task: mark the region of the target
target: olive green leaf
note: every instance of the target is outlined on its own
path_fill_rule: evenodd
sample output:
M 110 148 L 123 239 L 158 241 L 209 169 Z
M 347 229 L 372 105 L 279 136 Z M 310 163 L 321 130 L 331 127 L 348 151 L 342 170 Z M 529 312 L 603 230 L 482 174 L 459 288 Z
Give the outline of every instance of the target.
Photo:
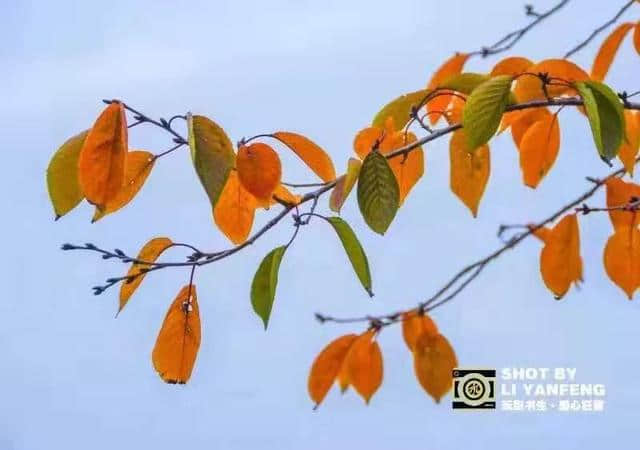
M 281 261 L 287 246 L 281 246 L 274 249 L 269 253 L 265 257 L 260 264 L 254 276 L 251 287 L 251 301 L 253 308 L 256 313 L 262 320 L 266 331 L 272 309 L 278 281 L 278 273 Z
M 360 211 L 369 227 L 374 231 L 380 234 L 384 234 L 395 216 L 399 205 L 399 186 L 386 158 L 377 151 L 371 151 L 363 162 L 358 180 L 357 194 Z
M 369 268 L 368 260 L 363 248 L 354 232 L 347 222 L 338 217 L 330 217 L 326 219 L 333 227 L 341 241 L 356 274 L 369 296 L 373 296 L 371 276 Z

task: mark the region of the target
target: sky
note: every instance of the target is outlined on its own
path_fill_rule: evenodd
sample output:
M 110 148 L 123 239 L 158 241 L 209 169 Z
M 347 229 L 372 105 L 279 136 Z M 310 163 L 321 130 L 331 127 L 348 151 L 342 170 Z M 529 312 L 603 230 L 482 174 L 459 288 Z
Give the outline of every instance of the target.
M 132 2 L 116 0 L 108 3 L 72 1 L 4 2 L 0 6 L 0 90 L 3 137 L 1 246 L 3 299 L 0 303 L 0 393 L 0 450 L 151 448 L 386 449 L 403 444 L 423 448 L 577 448 L 628 447 L 635 441 L 640 393 L 639 306 L 609 281 L 602 265 L 602 249 L 612 230 L 606 214 L 579 217 L 586 283 L 557 303 L 543 285 L 538 267 L 540 243 L 530 239 L 492 264 L 464 293 L 432 315 L 464 367 L 572 367 L 582 383 L 604 383 L 607 391 L 604 413 L 585 413 L 488 411 L 468 414 L 452 411 L 448 395 L 438 406 L 425 394 L 413 376 L 412 360 L 397 327 L 386 328 L 379 337 L 384 359 L 384 383 L 367 407 L 353 391 L 342 396 L 334 388 L 316 412 L 306 392 L 307 373 L 315 355 L 337 335 L 363 331 L 363 325 L 319 325 L 312 316 L 315 311 L 341 316 L 383 313 L 409 307 L 430 296 L 459 268 L 500 246 L 495 232 L 502 223 L 524 223 L 541 219 L 589 188 L 584 176 L 603 176 L 609 170 L 597 157 L 586 120 L 575 111 L 561 112 L 561 151 L 553 169 L 535 192 L 522 184 L 517 153 L 508 133 L 492 140 L 492 174 L 476 220 L 449 190 L 448 139 L 426 145 L 426 173 L 404 204 L 384 238 L 366 229 L 353 195 L 341 214 L 357 232 L 370 260 L 375 296 L 371 301 L 358 282 L 333 231 L 317 220 L 304 229 L 283 260 L 275 305 L 267 333 L 250 307 L 249 288 L 256 267 L 267 252 L 286 241 L 293 229 L 287 220 L 246 250 L 196 273 L 202 323 L 202 343 L 191 381 L 185 386 L 165 385 L 154 372 L 149 356 L 168 305 L 189 277 L 185 270 L 163 271 L 150 275 L 116 321 L 117 289 L 95 298 L 90 287 L 124 273 L 127 266 L 86 253 L 60 252 L 62 242 L 91 243 L 134 253 L 152 236 L 165 236 L 212 251 L 231 245 L 213 225 L 207 199 L 195 176 L 186 150 L 159 160 L 141 193 L 127 208 L 92 225 L 87 203 L 55 223 L 43 177 L 50 157 L 63 140 L 90 126 L 102 108 L 101 98 L 118 98 L 154 117 L 192 112 L 207 115 L 223 126 L 232 139 L 278 130 L 296 131 L 312 138 L 330 153 L 339 171 L 346 167 L 353 137 L 386 102 L 400 94 L 423 88 L 435 68 L 456 51 L 474 51 L 527 22 L 520 2 L 410 1 Z M 525 36 L 510 53 L 537 60 L 560 56 L 615 14 L 623 2 L 572 0 L 562 11 Z M 606 81 L 619 90 L 636 91 L 640 61 L 628 38 Z M 151 126 L 131 129 L 130 147 L 159 152 L 172 146 L 169 137 Z M 282 149 L 285 179 L 295 182 L 314 181 L 311 173 Z M 574 57 L 577 63 L 588 69 L 602 37 Z M 466 70 L 489 71 L 500 57 L 470 60 Z M 623 20 L 637 21 L 640 5 L 625 13 Z M 273 212 L 260 212 L 255 228 L 269 220 Z M 556 2 L 539 0 L 534 6 L 543 12 Z M 589 200 L 591 207 L 605 204 L 602 193 Z M 318 212 L 327 213 L 327 199 L 322 199 Z

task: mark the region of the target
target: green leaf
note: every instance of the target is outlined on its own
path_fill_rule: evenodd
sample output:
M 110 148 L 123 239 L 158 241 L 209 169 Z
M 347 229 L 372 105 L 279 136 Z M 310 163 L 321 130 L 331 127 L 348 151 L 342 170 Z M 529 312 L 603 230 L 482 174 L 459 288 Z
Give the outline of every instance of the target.
M 338 235 L 341 241 L 349 259 L 359 279 L 369 296 L 373 297 L 371 278 L 368 261 L 365 252 L 355 234 L 349 224 L 339 217 L 330 217 L 326 219 L 331 224 Z
M 469 96 L 476 87 L 490 79 L 489 75 L 476 73 L 467 72 L 467 73 L 456 74 L 447 79 L 443 84 L 439 86 L 440 88 L 447 89 L 462 93 Z
M 46 176 L 49 195 L 52 203 L 57 220 L 77 206 L 84 198 L 84 196 L 78 180 L 78 163 L 79 155 L 88 132 L 89 131 L 85 131 L 67 140 L 56 152 L 53 156 L 48 166 Z
M 429 94 L 430 90 L 424 89 L 403 95 L 395 99 L 386 105 L 378 112 L 373 120 L 372 126 L 384 129 L 386 120 L 389 116 L 393 117 L 394 127 L 397 131 L 401 129 L 408 123 L 411 118 L 411 113 L 412 107 L 419 105 L 422 100 Z
M 467 148 L 473 150 L 487 143 L 498 129 L 501 119 L 510 97 L 510 89 L 513 77 L 509 75 L 504 75 L 491 78 L 478 86 L 468 98 L 463 111 L 463 125 L 467 139 Z
M 265 257 L 260 264 L 253 278 L 251 289 L 251 300 L 253 308 L 256 313 L 262 320 L 266 331 L 275 296 L 278 280 L 278 272 L 282 258 L 287 246 L 281 246 L 274 249 L 268 254 Z
M 380 234 L 384 234 L 390 225 L 399 207 L 399 186 L 386 158 L 377 151 L 372 151 L 367 156 L 362 165 L 358 181 L 357 194 L 360 210 L 367 224 L 372 230 Z
M 189 134 L 188 138 L 193 163 L 197 174 L 210 200 L 211 206 L 215 206 L 226 182 L 230 171 L 234 167 L 235 156 L 231 142 L 223 129 L 207 117 L 188 114 L 188 128 Z
M 329 206 L 332 211 L 339 213 L 343 205 L 350 193 L 358 178 L 360 172 L 361 164 L 360 160 L 355 158 L 349 158 L 346 174 L 343 175 L 337 179 L 336 184 L 330 196 L 329 202 Z
M 582 97 L 595 144 L 601 157 L 607 161 L 613 159 L 617 154 L 624 138 L 625 134 L 625 128 L 624 109 L 622 104 L 615 92 L 606 85 L 602 83 L 594 81 L 575 82 L 576 88 Z

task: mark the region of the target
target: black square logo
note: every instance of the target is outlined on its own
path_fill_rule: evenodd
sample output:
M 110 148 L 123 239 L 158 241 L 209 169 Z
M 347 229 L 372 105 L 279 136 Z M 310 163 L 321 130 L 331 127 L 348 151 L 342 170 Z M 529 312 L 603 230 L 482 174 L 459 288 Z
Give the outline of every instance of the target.
M 454 389 L 453 396 L 452 408 L 456 409 L 479 410 L 496 408 L 495 393 L 496 369 L 469 369 L 455 368 L 453 372 Z

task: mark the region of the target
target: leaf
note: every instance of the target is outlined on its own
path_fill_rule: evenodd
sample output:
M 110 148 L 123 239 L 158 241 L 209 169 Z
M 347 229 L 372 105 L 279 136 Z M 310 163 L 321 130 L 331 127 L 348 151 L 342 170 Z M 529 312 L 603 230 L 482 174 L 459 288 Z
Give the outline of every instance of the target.
M 411 190 L 424 174 L 424 152 L 419 146 L 403 156 L 397 156 L 387 160 L 390 167 L 396 179 L 399 189 L 399 205 L 402 205 L 405 199 Z M 417 141 L 416 136 L 412 133 L 397 132 L 396 139 L 397 144 L 392 147 L 394 148 L 387 150 L 383 148 L 387 145 L 381 145 L 381 152 L 386 155 L 396 149 Z
M 427 96 L 431 91 L 428 89 L 421 90 L 405 94 L 395 99 L 386 105 L 377 113 L 372 122 L 372 126 L 378 128 L 383 129 L 388 118 L 391 117 L 393 120 L 395 130 L 402 130 L 411 118 L 412 108 L 418 106 Z
M 135 150 L 130 151 L 126 154 L 125 173 L 122 187 L 115 197 L 108 201 L 102 210 L 96 208 L 91 222 L 95 222 L 107 215 L 117 211 L 125 206 L 132 200 L 142 187 L 150 173 L 155 163 L 154 156 L 151 152 Z
M 439 404 L 441 398 L 453 387 L 453 369 L 458 365 L 456 356 L 453 349 L 446 338 L 440 334 L 424 333 L 418 337 L 413 351 L 414 361 L 414 368 L 415 374 L 419 382 L 426 392 Z
M 330 217 L 326 219 L 333 227 L 341 241 L 354 270 L 359 279 L 369 296 L 373 297 L 371 276 L 367 257 L 357 237 L 347 222 L 338 217 Z
M 461 72 L 463 67 L 470 55 L 463 53 L 457 53 L 447 60 L 434 74 L 430 80 L 427 87 L 429 90 L 433 90 L 437 88 L 446 80 L 452 76 Z M 452 97 L 451 95 L 439 95 L 429 101 L 427 105 L 427 110 L 429 114 L 431 124 L 434 125 L 438 120 L 441 115 L 431 113 L 446 110 Z
M 409 350 L 413 352 L 415 348 L 418 339 L 422 334 L 437 335 L 438 333 L 438 329 L 434 321 L 425 313 L 421 314 L 415 311 L 410 311 L 412 312 L 402 314 L 402 331 L 404 340 Z
M 615 230 L 621 229 L 627 227 L 637 227 L 638 223 L 637 212 L 635 211 L 614 210 L 610 208 L 620 207 L 628 204 L 636 199 L 640 198 L 640 186 L 634 183 L 624 181 L 618 178 L 610 178 L 605 182 L 606 190 L 606 202 L 611 222 Z
M 517 113 L 517 115 L 511 119 L 511 134 L 516 147 L 520 148 L 522 140 L 525 134 L 534 123 L 552 117 L 552 115 L 547 108 L 535 108 L 529 110 L 513 111 L 508 114 L 513 114 Z
M 623 227 L 616 229 L 615 233 L 610 237 L 605 247 L 603 259 L 606 271 L 610 279 L 627 294 L 630 301 L 635 291 L 640 285 L 640 231 L 635 227 Z
M 540 182 L 552 167 L 557 157 L 560 145 L 560 130 L 557 115 L 550 115 L 532 124 L 523 136 L 519 146 L 520 160 L 520 166 L 522 171 L 524 184 L 531 188 L 536 188 Z
M 446 89 L 462 93 L 466 95 L 471 94 L 473 90 L 481 84 L 487 81 L 490 77 L 485 74 L 467 72 L 465 73 L 456 74 L 445 80 L 440 87 Z
M 383 137 L 386 136 L 384 129 L 376 127 L 369 127 L 359 131 L 354 140 L 353 146 L 355 152 L 363 161 L 371 151 L 376 143 L 377 142 L 381 142 Z
M 266 331 L 272 309 L 278 281 L 278 273 L 282 258 L 286 250 L 286 246 L 281 246 L 274 249 L 269 253 L 265 257 L 260 264 L 254 276 L 251 288 L 251 301 L 253 308 L 256 313 L 262 320 Z
M 54 154 L 47 168 L 47 185 L 49 194 L 54 210 L 56 220 L 75 208 L 84 198 L 84 196 L 78 180 L 78 162 L 80 153 L 87 135 L 88 131 L 85 131 L 68 139 Z
M 542 88 L 542 82 L 536 75 L 541 73 L 545 73 L 550 77 L 569 83 L 584 81 L 589 79 L 589 75 L 583 70 L 575 64 L 565 59 L 546 59 L 526 69 L 527 74 L 518 77 L 514 90 L 515 96 L 519 102 L 526 102 L 538 99 L 545 99 L 546 95 Z M 547 92 L 550 97 L 555 97 L 570 93 L 573 89 L 565 84 L 555 83 L 556 84 L 547 86 Z
M 329 206 L 332 211 L 339 213 L 343 205 L 350 193 L 358 178 L 360 172 L 361 166 L 360 160 L 353 158 L 349 158 L 346 174 L 338 178 L 337 182 L 330 195 Z
M 308 391 L 311 398 L 317 408 L 323 400 L 338 376 L 343 366 L 344 361 L 353 343 L 358 336 L 355 334 L 349 334 L 340 337 L 328 344 L 318 355 L 313 362 L 308 379 Z
M 152 360 L 155 369 L 164 381 L 171 384 L 184 384 L 189 380 L 195 363 L 201 340 L 201 325 L 195 285 L 186 285 L 180 291 L 168 310 L 156 341 L 152 354 Z
M 640 27 L 639 23 L 636 23 L 635 27 L 634 28 L 633 41 L 634 47 L 637 53 L 640 54 Z
M 193 115 L 189 113 L 187 119 L 189 134 L 188 139 L 193 163 L 197 174 L 209 198 L 212 208 L 214 208 L 223 189 L 230 171 L 234 167 L 235 157 L 232 144 L 224 130 L 217 124 L 205 116 Z
M 533 66 L 533 62 L 526 58 L 522 57 L 507 57 L 498 62 L 493 68 L 490 74 L 491 77 L 502 75 L 509 75 L 515 77 L 527 71 L 527 69 Z
M 477 215 L 478 207 L 486 186 L 490 173 L 490 153 L 489 146 L 485 145 L 470 152 L 467 150 L 466 141 L 466 137 L 463 128 L 453 133 L 450 143 L 450 186 L 452 191 L 469 209 L 475 218 Z
M 254 196 L 245 189 L 238 179 L 237 171 L 233 170 L 229 174 L 225 186 L 213 211 L 213 215 L 215 223 L 228 239 L 236 245 L 245 242 L 252 228 L 257 202 Z
M 270 201 L 270 205 L 277 203 L 277 200 L 282 201 L 295 205 L 299 204 L 301 200 L 301 196 L 291 193 L 281 182 L 276 188 L 273 193 Z
M 467 139 L 467 149 L 472 150 L 478 148 L 487 143 L 497 130 L 509 98 L 510 88 L 513 78 L 507 75 L 503 75 L 493 78 L 477 87 L 467 100 L 466 104 L 463 111 L 463 125 Z
M 309 168 L 325 182 L 332 182 L 336 177 L 334 166 L 328 154 L 319 146 L 304 136 L 294 133 L 281 131 L 273 134 L 273 137 L 279 140 L 296 153 Z
M 383 364 L 381 352 L 377 342 L 374 339 L 376 333 L 375 330 L 369 330 L 356 338 L 352 344 L 344 363 L 348 372 L 348 378 L 349 382 L 363 399 L 368 404 L 373 395 L 381 385 L 383 377 Z
M 124 281 L 121 285 L 119 300 L 119 305 L 118 314 L 124 308 L 130 298 L 142 282 L 146 275 L 145 269 L 152 267 L 148 264 L 139 264 L 134 262 L 127 273 L 127 277 L 133 277 L 131 282 Z M 158 237 L 152 239 L 145 244 L 140 251 L 136 259 L 142 261 L 149 263 L 155 262 L 162 252 L 174 244 L 169 238 L 163 237 Z
M 607 86 L 599 82 L 591 81 L 587 81 L 574 84 L 584 101 L 584 105 L 596 146 L 601 157 L 607 161 L 615 157 L 623 140 L 625 129 L 623 107 L 616 94 Z
M 591 72 L 591 77 L 593 80 L 600 81 L 604 80 L 607 73 L 624 38 L 634 25 L 631 23 L 623 23 L 614 29 L 614 30 L 605 40 L 599 50 L 594 61 Z
M 246 190 L 255 196 L 258 200 L 269 201 L 273 192 L 280 183 L 281 177 L 281 163 L 277 153 L 269 146 L 263 143 L 254 143 L 247 146 L 242 146 L 238 151 L 236 166 L 239 179 Z
M 117 195 L 123 183 L 125 168 L 125 161 L 128 145 L 126 116 L 123 104 L 119 102 L 112 102 L 102 112 L 87 135 L 79 155 L 78 164 L 78 180 L 85 197 L 91 203 L 103 210 L 106 203 Z
M 540 254 L 540 269 L 543 280 L 548 289 L 552 291 L 556 299 L 561 299 L 567 292 L 571 284 L 582 281 L 582 260 L 580 254 L 580 244 L 578 222 L 575 214 L 568 214 L 546 235 L 546 243 Z
M 359 208 L 368 226 L 374 231 L 380 234 L 384 234 L 393 220 L 399 206 L 399 188 L 395 177 L 385 157 L 376 150 L 367 155 L 362 165 L 358 182 L 357 192 Z
M 636 160 L 640 146 L 640 115 L 638 115 L 636 111 L 626 110 L 624 111 L 626 131 L 626 139 L 624 139 L 618 152 L 618 156 L 628 173 L 633 176 Z

